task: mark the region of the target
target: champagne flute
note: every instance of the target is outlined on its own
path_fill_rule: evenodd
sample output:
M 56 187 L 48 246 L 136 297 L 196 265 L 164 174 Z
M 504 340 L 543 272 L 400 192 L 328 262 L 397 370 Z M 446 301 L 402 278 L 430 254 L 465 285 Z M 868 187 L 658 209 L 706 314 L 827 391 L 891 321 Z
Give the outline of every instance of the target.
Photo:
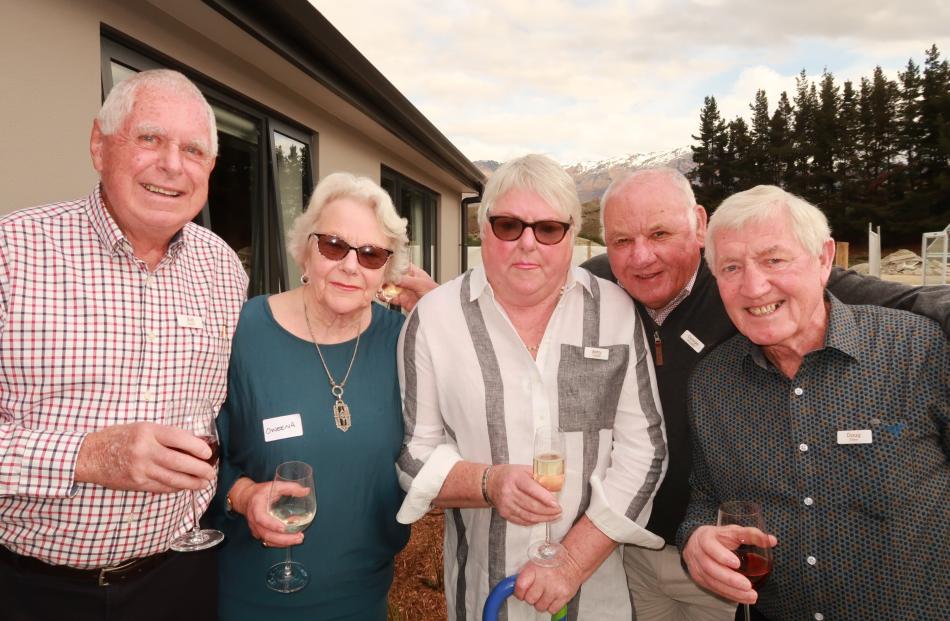
M 740 562 L 740 566 L 737 571 L 747 577 L 755 589 L 762 585 L 771 571 L 772 565 L 772 548 L 743 543 L 734 551 Z M 761 507 L 757 503 L 748 501 L 728 501 L 721 504 L 718 511 L 717 524 L 721 526 L 733 524 L 745 527 L 754 527 L 765 533 L 765 527 Z M 750 613 L 749 604 L 744 604 L 745 620 L 750 621 Z
M 535 431 L 534 445 L 533 472 L 535 480 L 548 490 L 556 495 L 560 492 L 563 486 L 565 474 L 565 451 L 563 434 L 555 427 L 541 427 Z M 556 567 L 562 564 L 566 549 L 559 543 L 551 541 L 551 521 L 545 523 L 545 540 L 531 544 L 528 549 L 528 555 L 532 562 L 543 567 Z
M 211 450 L 211 456 L 205 461 L 214 468 L 218 464 L 219 444 L 216 428 L 214 407 L 209 399 L 197 399 L 195 400 L 177 400 L 169 402 L 165 408 L 166 421 L 189 431 L 207 444 Z M 214 529 L 201 529 L 195 491 L 190 492 L 193 518 L 193 529 L 173 540 L 170 546 L 172 550 L 183 552 L 203 550 L 218 545 L 224 538 L 224 533 Z
M 312 467 L 306 463 L 299 461 L 290 461 L 279 464 L 269 493 L 268 510 L 271 515 L 283 523 L 287 533 L 298 533 L 306 529 L 314 519 L 317 507 Z M 269 589 L 283 593 L 291 593 L 302 589 L 309 583 L 310 575 L 301 563 L 292 560 L 291 551 L 292 546 L 287 546 L 284 562 L 273 565 L 266 574 L 266 583 Z M 295 486 L 305 489 L 306 493 L 299 495 L 291 495 L 290 490 Z

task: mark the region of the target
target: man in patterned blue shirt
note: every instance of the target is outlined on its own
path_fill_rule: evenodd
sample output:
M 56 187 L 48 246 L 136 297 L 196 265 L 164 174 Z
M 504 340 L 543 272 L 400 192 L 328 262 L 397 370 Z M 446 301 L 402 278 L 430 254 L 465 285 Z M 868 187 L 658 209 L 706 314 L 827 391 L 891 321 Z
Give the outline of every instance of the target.
M 771 619 L 949 619 L 950 611 L 950 344 L 934 321 L 910 313 L 869 306 L 847 306 L 825 291 L 835 249 L 825 217 L 816 207 L 774 186 L 759 186 L 728 198 L 709 221 L 706 255 L 727 312 L 740 334 L 722 344 L 697 366 L 690 385 L 693 455 L 692 498 L 677 537 L 692 578 L 700 585 L 734 601 L 756 604 L 760 617 Z M 756 594 L 733 552 L 742 542 L 774 546 L 773 572 Z M 751 528 L 714 526 L 718 504 L 730 500 L 753 500 L 762 504 L 768 535 Z

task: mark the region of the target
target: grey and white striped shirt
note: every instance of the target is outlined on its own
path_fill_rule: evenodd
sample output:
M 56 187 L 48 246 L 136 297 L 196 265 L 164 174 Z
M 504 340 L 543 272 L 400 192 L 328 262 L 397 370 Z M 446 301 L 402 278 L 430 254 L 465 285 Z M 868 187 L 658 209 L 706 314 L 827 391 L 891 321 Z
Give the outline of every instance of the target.
M 405 444 L 397 466 L 401 483 L 408 493 L 397 518 L 407 524 L 425 515 L 454 464 L 461 460 L 499 464 L 531 464 L 534 429 L 554 423 L 567 434 L 566 479 L 560 497 L 563 517 L 552 525 L 552 535 L 559 540 L 583 513 L 615 541 L 660 549 L 664 540 L 645 530 L 654 495 L 665 473 L 667 452 L 654 371 L 644 331 L 631 299 L 618 287 L 575 267 L 547 326 L 535 361 L 496 300 L 481 266 L 449 282 L 423 298 L 406 323 L 399 344 L 399 367 L 406 427 Z M 446 512 L 445 578 L 449 620 L 478 620 L 490 588 L 505 576 L 516 573 L 526 561 L 528 544 L 544 537 L 544 524 L 526 528 L 506 522 L 494 509 L 451 509 Z M 568 619 L 628 620 L 633 617 L 619 549 L 588 579 L 570 605 Z M 515 621 L 550 618 L 511 597 L 501 618 Z

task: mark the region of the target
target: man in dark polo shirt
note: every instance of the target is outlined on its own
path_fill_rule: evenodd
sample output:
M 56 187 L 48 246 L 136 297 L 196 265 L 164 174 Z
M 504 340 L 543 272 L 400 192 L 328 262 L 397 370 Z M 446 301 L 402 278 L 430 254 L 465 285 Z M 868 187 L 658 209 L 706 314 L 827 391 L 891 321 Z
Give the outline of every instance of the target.
M 732 618 L 736 606 L 697 587 L 682 568 L 675 540 L 677 528 L 684 517 L 689 500 L 690 448 L 687 408 L 687 383 L 694 367 L 710 350 L 737 333 L 725 311 L 714 281 L 703 260 L 707 213 L 697 204 L 688 180 L 676 170 L 663 168 L 638 171 L 614 181 L 601 199 L 601 219 L 608 252 L 581 265 L 597 275 L 617 282 L 632 296 L 649 332 L 667 432 L 670 466 L 656 497 L 647 529 L 663 537 L 668 545 L 658 552 L 629 546 L 624 551 L 625 568 L 639 621 L 681 619 L 702 621 Z M 870 303 L 909 310 L 937 319 L 950 334 L 950 287 L 910 287 L 833 268 L 827 287 L 841 301 L 853 304 Z

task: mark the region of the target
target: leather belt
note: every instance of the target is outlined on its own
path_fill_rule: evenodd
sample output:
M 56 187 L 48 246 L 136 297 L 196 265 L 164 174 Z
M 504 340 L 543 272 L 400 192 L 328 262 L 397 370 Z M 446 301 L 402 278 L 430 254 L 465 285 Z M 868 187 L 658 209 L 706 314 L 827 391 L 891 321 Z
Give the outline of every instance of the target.
M 16 554 L 5 547 L 0 545 L 0 558 L 9 565 L 43 575 L 104 586 L 126 583 L 143 575 L 156 568 L 169 557 L 169 552 L 164 552 L 146 557 L 130 559 L 115 565 L 89 569 L 80 569 L 62 565 L 52 565 L 31 557 Z

